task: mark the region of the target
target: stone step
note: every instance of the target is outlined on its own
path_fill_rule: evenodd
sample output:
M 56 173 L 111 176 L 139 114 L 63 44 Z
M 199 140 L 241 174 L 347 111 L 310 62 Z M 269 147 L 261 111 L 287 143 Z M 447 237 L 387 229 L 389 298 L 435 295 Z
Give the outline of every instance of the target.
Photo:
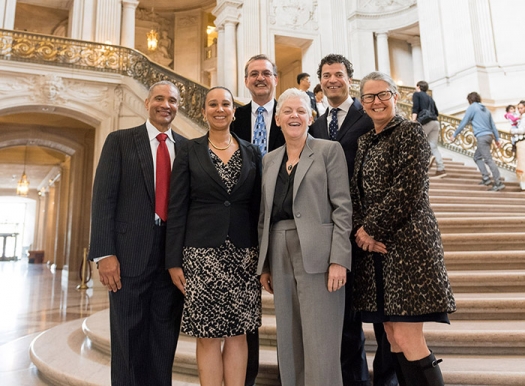
M 525 205 L 505 205 L 501 204 L 497 205 L 481 204 L 475 204 L 465 203 L 461 204 L 451 203 L 432 203 L 431 207 L 435 213 L 445 212 L 468 213 L 476 212 L 477 213 L 482 213 L 491 214 L 498 213 L 498 217 L 502 213 L 520 213 L 521 215 L 525 214 Z M 500 192 L 488 192 L 491 194 L 497 194 Z
M 457 189 L 458 192 L 469 191 L 473 190 L 476 191 L 482 191 L 490 193 L 500 193 L 500 194 L 508 192 L 522 192 L 517 183 L 505 182 L 506 188 L 499 192 L 491 192 L 488 190 L 491 186 L 480 185 L 474 181 L 467 181 L 460 179 L 454 179 L 445 177 L 443 178 L 430 178 L 430 187 L 431 191 L 435 186 L 442 189 Z
M 500 293 L 474 293 L 460 292 L 454 294 L 456 299 L 457 311 L 449 316 L 451 320 L 496 320 L 500 319 L 511 320 L 525 320 L 525 292 L 518 292 L 514 293 L 510 292 Z M 262 302 L 264 315 L 275 315 L 273 296 L 263 290 Z
M 487 192 L 484 190 L 477 191 L 471 189 L 462 191 L 458 189 L 452 189 L 444 187 L 437 185 L 432 185 L 429 192 L 431 197 L 487 197 Z M 521 191 L 517 192 L 507 191 L 507 188 L 499 192 L 498 196 L 508 198 L 515 198 L 522 199 L 525 203 L 525 192 Z
M 510 218 L 506 216 L 496 217 L 472 217 L 450 218 L 440 216 L 438 219 L 439 228 L 442 234 L 463 233 L 485 233 L 489 232 L 493 233 L 516 232 L 525 232 L 525 215 L 520 217 L 514 217 Z
M 475 217 L 480 218 L 503 217 L 510 217 L 508 218 L 517 217 L 523 217 L 524 215 L 523 213 L 501 212 L 496 211 L 494 212 L 466 212 L 468 213 L 462 212 L 453 212 L 445 210 L 436 211 L 434 208 L 434 213 L 438 219 L 441 218 L 461 218 L 468 217 L 472 218 Z
M 499 251 L 486 250 L 482 251 L 445 251 L 445 261 L 448 271 L 474 270 L 478 269 L 483 270 L 513 270 L 517 269 L 521 270 L 525 270 L 525 250 L 507 250 Z
M 500 206 L 498 205 L 504 206 L 525 207 L 525 198 L 512 198 L 500 195 L 492 195 L 484 197 L 458 196 L 453 197 L 449 196 L 444 196 L 430 195 L 430 201 L 431 205 L 436 204 L 447 204 L 462 205 L 466 204 L 473 205 Z
M 525 348 L 525 321 L 511 321 L 469 322 L 452 320 L 451 325 L 432 323 L 425 324 L 425 332 L 429 345 L 439 358 L 445 359 L 441 365 L 446 385 L 523 385 L 525 381 L 525 367 L 521 365 Z M 109 361 L 108 348 L 101 349 L 95 342 L 109 346 L 109 331 L 108 326 L 109 312 L 106 310 L 92 315 L 84 321 L 77 320 L 60 325 L 41 334 L 31 344 L 30 355 L 41 376 L 55 385 L 81 386 L 109 386 Z M 275 342 L 275 317 L 264 316 L 260 333 L 261 337 L 260 368 L 257 385 L 279 385 L 277 375 L 277 358 L 275 344 L 264 344 Z M 173 386 L 194 386 L 198 384 L 195 356 L 195 339 L 181 334 L 174 363 Z M 364 330 L 367 340 L 368 364 L 371 371 L 375 343 L 372 324 L 364 324 Z M 89 334 L 89 339 L 84 335 L 83 330 Z M 465 354 L 466 350 L 472 354 Z
M 525 270 L 513 270 L 505 271 L 501 270 L 495 271 L 490 271 L 476 270 L 474 271 L 449 271 L 448 274 L 454 293 L 468 292 L 486 293 L 525 292 Z
M 478 233 L 442 234 L 442 238 L 443 246 L 445 251 L 468 251 L 491 250 L 497 251 L 500 250 L 525 250 L 525 232 L 509 232 L 505 233 Z

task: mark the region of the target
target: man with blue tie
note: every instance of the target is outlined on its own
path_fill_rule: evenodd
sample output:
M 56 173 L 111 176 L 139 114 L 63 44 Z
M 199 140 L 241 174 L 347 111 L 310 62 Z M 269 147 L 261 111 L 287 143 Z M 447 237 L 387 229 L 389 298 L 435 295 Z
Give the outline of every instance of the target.
M 253 143 L 259 147 L 263 156 L 268 152 L 282 146 L 285 142 L 283 134 L 275 121 L 275 107 L 277 102 L 274 98 L 274 94 L 277 83 L 277 67 L 267 56 L 260 54 L 249 59 L 245 66 L 245 84 L 250 92 L 252 100 L 245 105 L 237 108 L 235 112 L 235 119 L 232 123 L 230 129 L 242 139 Z M 258 372 L 259 360 L 259 345 L 258 330 L 254 333 L 247 334 L 248 352 L 248 365 L 245 386 L 253 386 Z
M 364 113 L 363 108 L 358 98 L 352 98 L 349 93 L 353 72 L 353 67 L 350 61 L 342 55 L 330 54 L 322 59 L 317 72 L 323 92 L 327 98 L 329 106 L 324 114 L 312 124 L 309 132 L 313 137 L 339 141 L 343 148 L 348 166 L 349 180 L 351 182 L 354 168 L 354 162 L 358 146 L 358 138 L 374 128 L 370 118 Z M 345 316 L 344 320 L 341 353 L 341 364 L 344 386 L 369 386 L 369 377 L 365 349 L 365 341 L 360 317 L 352 311 L 352 273 L 349 271 L 345 288 L 346 294 Z M 389 344 L 382 323 L 374 323 L 374 329 L 378 346 L 373 367 L 374 373 L 373 386 L 389 386 L 398 385 Z

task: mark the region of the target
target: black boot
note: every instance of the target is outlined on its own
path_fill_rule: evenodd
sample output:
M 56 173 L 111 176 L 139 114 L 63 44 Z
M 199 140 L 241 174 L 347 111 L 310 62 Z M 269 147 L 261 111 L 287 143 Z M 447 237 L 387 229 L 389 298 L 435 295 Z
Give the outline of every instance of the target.
M 438 363 L 442 362 L 442 359 L 437 360 L 431 350 L 429 357 L 428 356 L 420 360 L 408 362 L 413 365 L 414 365 L 413 369 L 417 374 L 419 381 L 418 385 L 423 386 L 444 386 L 444 382 L 440 368 Z
M 421 372 L 420 367 L 416 365 L 417 361 L 408 361 L 403 353 L 396 353 L 396 357 L 400 366 L 401 370 L 402 378 L 402 382 L 398 375 L 399 386 L 425 386 L 422 380 Z
M 402 363 L 407 362 L 408 362 L 405 357 L 403 353 L 394 353 L 392 352 L 393 361 L 392 362 L 394 366 L 399 386 L 408 386 L 405 380 L 402 365 Z

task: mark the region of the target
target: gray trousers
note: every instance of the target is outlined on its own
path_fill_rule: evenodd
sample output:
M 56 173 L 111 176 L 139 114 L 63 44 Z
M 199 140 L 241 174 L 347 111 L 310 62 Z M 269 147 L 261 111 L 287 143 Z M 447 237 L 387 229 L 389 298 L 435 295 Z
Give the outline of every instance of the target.
M 345 290 L 341 289 L 335 292 L 329 292 L 327 288 L 327 273 L 308 274 L 304 269 L 299 239 L 294 220 L 284 220 L 273 225 L 270 235 L 269 259 L 272 278 L 277 328 L 277 342 L 279 366 L 282 386 L 342 386 L 342 379 L 340 357 L 344 311 Z
M 435 158 L 436 163 L 438 172 L 445 169 L 442 157 L 440 152 L 438 148 L 438 142 L 440 130 L 440 126 L 439 121 L 431 121 L 426 124 L 422 126 L 425 134 L 429 143 L 432 153 Z
M 492 157 L 491 152 L 491 146 L 493 139 L 493 135 L 483 135 L 485 136 L 476 137 L 477 141 L 477 148 L 474 154 L 474 160 L 478 167 L 482 175 L 483 180 L 488 180 L 490 176 L 485 165 L 486 164 L 488 165 L 492 173 L 494 185 L 498 185 L 500 182 L 500 174 L 499 170 Z

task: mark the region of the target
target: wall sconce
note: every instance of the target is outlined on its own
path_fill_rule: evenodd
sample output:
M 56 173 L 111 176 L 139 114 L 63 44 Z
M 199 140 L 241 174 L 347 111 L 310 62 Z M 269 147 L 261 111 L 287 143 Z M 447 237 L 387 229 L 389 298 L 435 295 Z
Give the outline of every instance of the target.
M 153 0 L 152 7 L 152 11 L 151 15 L 152 23 L 152 28 L 147 35 L 147 43 L 148 51 L 154 51 L 158 48 L 159 35 L 155 28 L 153 23 L 154 19 L 154 2 Z

